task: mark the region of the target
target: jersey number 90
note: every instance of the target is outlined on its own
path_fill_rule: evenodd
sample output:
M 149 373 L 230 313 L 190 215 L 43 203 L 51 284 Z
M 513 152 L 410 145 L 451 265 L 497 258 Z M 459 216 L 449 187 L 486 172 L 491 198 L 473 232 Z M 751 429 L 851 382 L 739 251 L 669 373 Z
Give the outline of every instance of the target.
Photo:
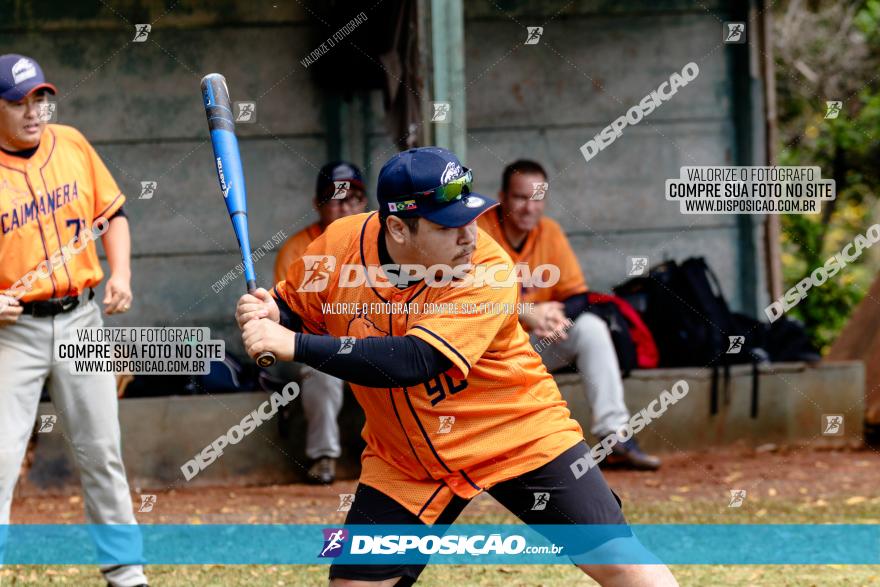
M 425 388 L 428 395 L 431 399 L 431 405 L 434 406 L 445 399 L 448 395 L 454 395 L 468 387 L 467 380 L 462 380 L 458 383 L 445 373 L 425 383 Z

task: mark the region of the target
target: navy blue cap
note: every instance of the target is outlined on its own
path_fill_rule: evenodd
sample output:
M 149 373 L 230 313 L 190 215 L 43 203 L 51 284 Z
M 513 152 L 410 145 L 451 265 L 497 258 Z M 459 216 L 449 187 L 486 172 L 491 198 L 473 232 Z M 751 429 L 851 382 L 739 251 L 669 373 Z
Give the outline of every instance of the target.
M 42 70 L 36 61 L 28 57 L 16 54 L 5 54 L 0 57 L 0 98 L 16 102 L 21 100 L 36 90 L 44 88 L 55 94 L 57 90 L 54 85 L 46 82 Z
M 319 200 L 324 199 L 330 199 L 335 191 L 335 182 L 340 181 L 349 181 L 352 188 L 365 189 L 362 173 L 358 167 L 350 163 L 343 161 L 334 161 L 324 165 L 319 171 L 317 180 L 316 191 L 316 196 Z
M 404 217 L 423 217 L 432 222 L 448 227 L 460 227 L 470 223 L 484 212 L 499 203 L 494 199 L 472 192 L 448 203 L 437 203 L 429 192 L 465 175 L 468 171 L 451 151 L 438 147 L 422 147 L 408 150 L 393 156 L 382 168 L 378 176 L 377 195 L 381 216 L 393 215 Z

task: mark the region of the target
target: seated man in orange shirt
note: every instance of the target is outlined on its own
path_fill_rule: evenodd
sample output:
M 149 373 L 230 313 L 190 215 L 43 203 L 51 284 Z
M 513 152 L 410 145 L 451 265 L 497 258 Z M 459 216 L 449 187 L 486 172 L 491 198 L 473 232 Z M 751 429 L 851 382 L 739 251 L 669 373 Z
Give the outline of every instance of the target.
M 303 364 L 300 371 L 303 408 L 307 424 L 305 453 L 311 464 L 307 478 L 308 482 L 328 484 L 335 480 L 335 461 L 341 455 L 340 434 L 337 420 L 343 401 L 344 381 Z M 309 244 L 323 233 L 327 226 L 339 218 L 364 212 L 366 208 L 366 198 L 362 175 L 358 167 L 343 161 L 334 161 L 323 166 L 319 172 L 313 205 L 319 216 L 318 221 L 310 225 L 287 240 L 278 253 L 274 267 L 274 279 L 276 283 L 284 280 L 288 267 L 301 258 Z
M 537 267 L 547 264 L 559 267 L 559 281 L 551 287 L 522 287 L 522 302 L 534 303 L 533 312 L 520 314 L 520 320 L 549 371 L 574 363 L 583 379 L 592 415 L 591 433 L 601 439 L 616 432 L 630 420 L 630 414 L 624 402 L 622 378 L 611 336 L 604 320 L 587 311 L 587 287 L 576 257 L 563 231 L 558 223 L 544 216 L 547 175 L 540 163 L 520 159 L 504 169 L 499 197 L 501 206 L 480 217 L 479 225 L 499 243 L 516 263 L 527 264 L 533 276 Z M 639 469 L 657 469 L 661 464 L 659 458 L 643 453 L 634 437 L 616 445 L 604 464 L 628 466 Z

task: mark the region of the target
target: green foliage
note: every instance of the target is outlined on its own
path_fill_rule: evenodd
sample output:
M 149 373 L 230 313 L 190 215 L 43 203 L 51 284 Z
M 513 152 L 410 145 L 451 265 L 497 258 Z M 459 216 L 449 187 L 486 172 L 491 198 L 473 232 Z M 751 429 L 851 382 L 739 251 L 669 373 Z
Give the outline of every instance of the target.
M 823 178 L 835 178 L 837 190 L 836 201 L 823 203 L 822 213 L 815 215 L 786 215 L 781 218 L 784 290 L 790 288 L 877 221 L 878 187 L 880 183 L 880 87 L 876 74 L 880 50 L 880 0 L 861 2 L 798 4 L 779 8 L 777 18 L 783 22 L 796 8 L 805 12 L 798 16 L 800 24 L 808 23 L 816 37 L 798 46 L 799 36 L 776 30 L 784 40 L 777 39 L 777 74 L 780 144 L 778 148 L 780 165 L 819 165 Z M 826 351 L 871 285 L 878 268 L 876 257 L 863 253 L 862 257 L 819 287 L 811 289 L 808 296 L 789 314 L 802 320 L 816 346 Z M 825 119 L 825 101 L 835 99 L 844 101 L 838 119 Z M 815 42 L 817 38 L 826 40 L 825 45 Z

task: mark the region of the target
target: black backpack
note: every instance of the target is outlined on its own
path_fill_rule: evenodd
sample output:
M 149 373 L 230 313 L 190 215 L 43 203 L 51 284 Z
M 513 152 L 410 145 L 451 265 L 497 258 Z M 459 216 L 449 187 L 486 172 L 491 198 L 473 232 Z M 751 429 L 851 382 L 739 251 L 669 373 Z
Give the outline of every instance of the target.
M 752 416 L 757 417 L 758 363 L 768 360 L 769 356 L 759 345 L 763 340 L 763 327 L 759 322 L 743 317 L 739 318 L 731 312 L 723 295 L 717 277 L 702 257 L 692 257 L 679 264 L 674 261 L 667 261 L 650 269 L 648 276 L 634 278 L 614 288 L 614 292 L 632 305 L 641 313 L 657 344 L 661 367 L 695 366 L 712 368 L 711 414 L 718 413 L 719 376 L 723 370 L 725 399 L 729 399 L 730 365 L 735 364 L 752 363 Z M 739 352 L 729 353 L 737 347 Z
M 812 363 L 820 361 L 822 356 L 810 340 L 802 323 L 785 317 L 781 317 L 772 323 L 764 326 L 766 330 L 764 345 L 773 361 L 801 361 Z
M 126 397 L 152 397 L 157 396 L 215 394 L 258 391 L 263 390 L 271 393 L 282 389 L 284 382 L 251 361 L 243 362 L 231 353 L 227 353 L 222 361 L 211 361 L 208 374 L 199 375 L 136 375 L 131 383 L 126 388 Z
M 591 301 L 586 310 L 600 317 L 607 325 L 614 345 L 622 378 L 626 378 L 632 370 L 638 368 L 636 345 L 630 334 L 628 321 L 616 304 L 609 302 L 596 303 Z

